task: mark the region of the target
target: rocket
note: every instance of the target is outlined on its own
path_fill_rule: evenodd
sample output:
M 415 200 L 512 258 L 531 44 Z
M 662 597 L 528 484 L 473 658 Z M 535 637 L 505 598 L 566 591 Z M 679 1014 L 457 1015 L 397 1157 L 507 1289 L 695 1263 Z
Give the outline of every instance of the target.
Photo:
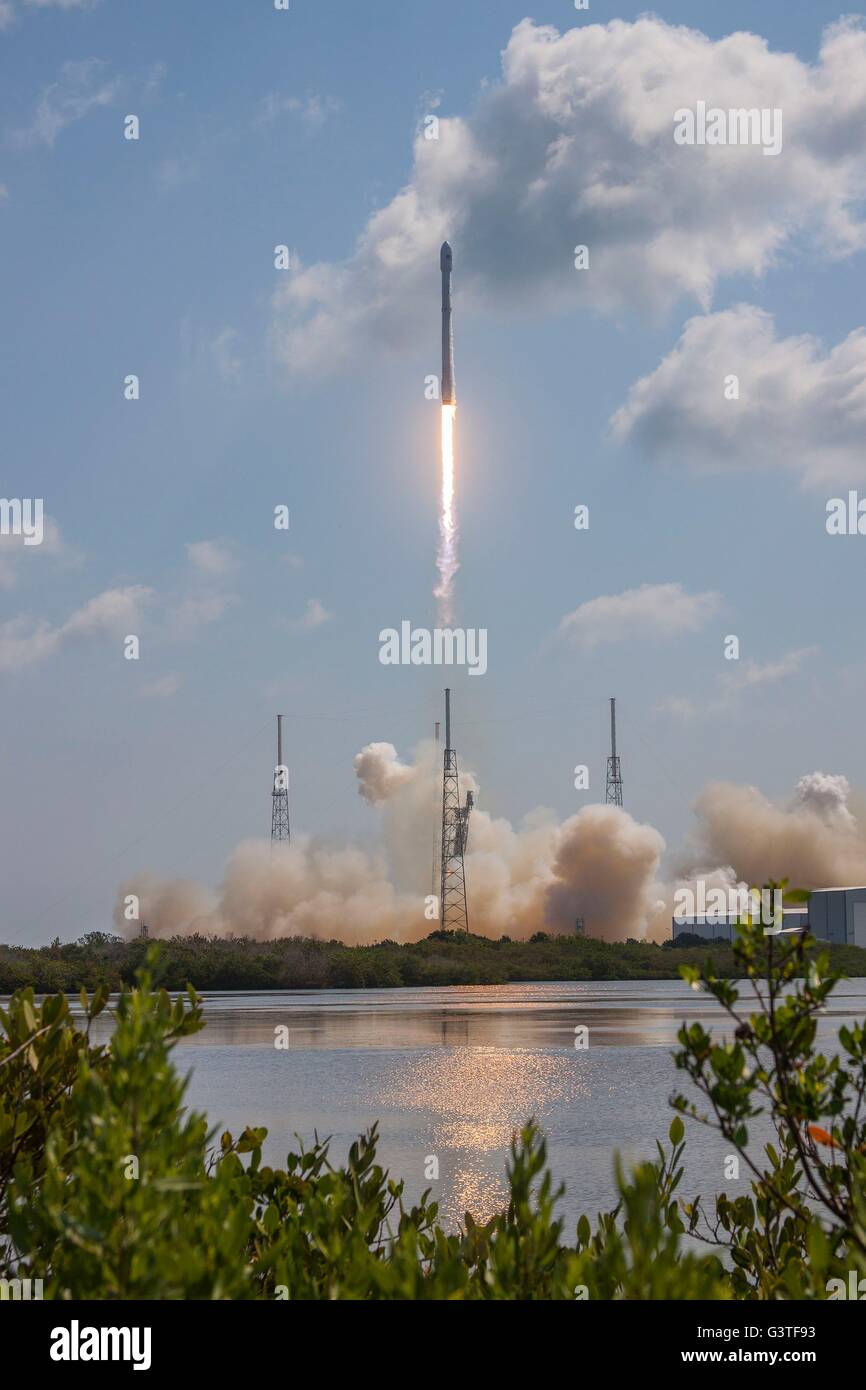
M 453 339 L 451 301 L 452 251 L 450 244 L 445 240 L 440 251 L 440 265 L 442 281 L 442 352 L 441 401 L 443 405 L 452 405 L 456 404 L 453 355 Z

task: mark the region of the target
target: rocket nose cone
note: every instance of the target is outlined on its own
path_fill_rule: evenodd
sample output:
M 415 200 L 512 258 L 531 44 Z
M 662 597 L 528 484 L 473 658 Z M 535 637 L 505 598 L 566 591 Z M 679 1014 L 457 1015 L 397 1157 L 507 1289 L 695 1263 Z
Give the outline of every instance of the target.
M 451 269 L 452 263 L 452 248 L 446 240 L 442 245 L 440 252 L 440 269 L 443 270 Z

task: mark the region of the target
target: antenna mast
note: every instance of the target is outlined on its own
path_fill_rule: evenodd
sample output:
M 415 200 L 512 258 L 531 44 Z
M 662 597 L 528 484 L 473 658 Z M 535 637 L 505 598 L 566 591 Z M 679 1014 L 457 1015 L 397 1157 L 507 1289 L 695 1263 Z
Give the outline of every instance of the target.
M 274 770 L 272 801 L 272 822 L 271 839 L 272 843 L 288 843 L 290 839 L 289 804 L 288 797 L 288 769 L 283 763 L 282 734 L 282 715 L 277 715 L 277 763 Z
M 620 759 L 617 754 L 616 737 L 616 699 L 612 697 L 610 701 L 611 723 L 611 750 L 607 766 L 606 803 L 623 807 L 623 789 Z

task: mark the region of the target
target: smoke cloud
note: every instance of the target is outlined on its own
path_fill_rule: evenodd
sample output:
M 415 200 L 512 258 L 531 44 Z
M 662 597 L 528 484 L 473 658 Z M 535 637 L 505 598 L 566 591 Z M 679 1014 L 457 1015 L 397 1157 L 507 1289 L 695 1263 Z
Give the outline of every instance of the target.
M 796 788 L 791 809 L 812 811 L 832 827 L 854 830 L 855 826 L 854 817 L 848 807 L 850 784 L 844 776 L 815 772 L 801 778 Z
M 787 810 L 776 806 L 755 787 L 721 783 L 710 784 L 700 795 L 694 808 L 698 823 L 692 865 L 728 865 L 750 886 L 759 886 L 769 879 L 789 879 L 795 887 L 810 888 L 855 885 L 866 882 L 866 831 L 848 805 L 849 785 L 845 778 L 816 772 L 803 777 Z
M 866 883 L 866 830 L 849 805 L 850 786 L 843 776 L 815 772 L 801 778 L 787 809 L 774 804 L 754 787 L 720 783 L 708 784 L 695 803 L 696 826 L 671 882 L 660 876 L 666 842 L 658 831 L 615 806 L 590 805 L 564 821 L 540 807 L 515 826 L 477 806 L 472 815 L 466 864 L 471 932 L 524 939 L 534 932 L 573 933 L 578 916 L 584 920 L 586 933 L 612 942 L 629 938 L 669 939 L 674 892 L 683 885 L 740 890 L 785 876 L 800 888 Z M 147 873 L 134 877 L 119 890 L 114 920 L 119 929 L 138 928 L 124 917 L 129 894 L 138 897 L 140 916 L 154 936 L 201 933 L 266 939 L 299 935 L 357 943 L 388 939 L 404 941 L 424 937 L 437 926 L 437 905 L 431 906 L 433 836 L 441 803 L 441 770 L 434 743 L 425 740 L 405 763 L 390 742 L 369 743 L 353 759 L 359 794 L 381 818 L 381 852 L 373 853 L 297 835 L 287 847 L 250 839 L 232 852 L 216 892 L 185 880 L 162 881 Z M 461 793 L 481 791 L 470 770 L 461 773 Z

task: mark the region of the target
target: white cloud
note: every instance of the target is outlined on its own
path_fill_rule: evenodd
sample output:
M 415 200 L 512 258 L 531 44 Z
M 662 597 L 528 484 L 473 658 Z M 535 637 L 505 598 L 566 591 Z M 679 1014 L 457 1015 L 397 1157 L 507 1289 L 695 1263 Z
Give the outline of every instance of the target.
M 46 9 L 51 8 L 66 10 L 78 9 L 85 10 L 95 8 L 101 0 L 22 0 L 26 8 Z M 12 0 L 0 0 L 0 31 L 10 26 L 16 16 L 16 12 Z
M 168 71 L 166 64 L 159 60 L 152 64 L 144 81 L 143 96 L 149 100 L 157 96 L 160 92 Z
M 152 588 L 140 585 L 105 590 L 76 611 L 60 626 L 22 616 L 0 625 L 0 671 L 22 669 L 48 658 L 70 639 L 89 638 L 104 632 L 122 635 L 139 634 L 144 607 L 153 604 L 159 621 L 151 626 L 151 637 L 156 641 L 185 641 L 219 620 L 239 601 L 236 595 L 226 590 L 225 583 L 238 566 L 230 546 L 212 539 L 186 544 L 188 568 L 181 584 L 172 592 L 159 595 Z M 14 563 L 20 563 L 20 550 L 6 550 L 0 545 L 0 584 L 15 585 Z M 63 547 L 55 524 L 46 517 L 43 547 L 68 559 L 79 558 Z M 156 696 L 174 693 L 166 679 L 141 692 Z M 325 620 L 307 612 L 308 625 Z
M 439 140 L 416 137 L 412 170 L 405 188 L 371 217 L 348 261 L 310 265 L 282 278 L 274 306 L 274 349 L 291 370 L 325 370 L 369 354 L 371 342 L 400 348 L 423 333 L 438 281 L 438 247 L 446 234 L 455 246 L 455 275 L 463 306 L 473 303 L 496 309 L 667 307 L 687 295 L 708 309 L 717 281 L 726 275 L 759 275 L 801 244 L 815 255 L 844 255 L 865 245 L 866 233 L 856 210 L 866 188 L 866 32 L 850 20 L 825 29 L 818 63 L 805 64 L 792 54 L 772 52 L 761 37 L 739 32 L 714 42 L 698 31 L 647 16 L 635 22 L 585 25 L 565 33 L 524 20 L 515 28 L 504 52 L 502 81 L 483 90 L 471 116 L 440 116 Z M 674 112 L 700 100 L 725 108 L 780 108 L 784 117 L 784 151 L 769 160 L 758 146 L 692 147 L 674 144 Z M 590 246 L 590 270 L 573 269 L 573 247 Z
M 161 161 L 157 166 L 154 173 L 154 179 L 161 192 L 168 192 L 196 181 L 199 176 L 200 171 L 196 163 L 187 158 L 171 156 Z
M 27 557 L 45 556 L 71 561 L 76 558 L 62 540 L 57 523 L 51 517 L 43 516 L 43 537 L 40 545 L 26 545 L 24 535 L 8 534 L 0 534 L 0 589 L 11 589 L 17 585 L 22 563 L 28 563 Z
M 333 613 L 327 610 L 318 598 L 311 598 L 307 603 L 305 611 L 302 617 L 289 625 L 297 631 L 311 631 L 319 628 L 333 619 Z
M 687 697 L 675 695 L 670 695 L 662 698 L 655 706 L 656 711 L 673 717 L 682 721 L 694 720 L 698 712 L 693 701 Z
M 184 640 L 199 633 L 202 629 L 220 620 L 238 601 L 237 595 L 228 591 L 224 585 L 239 567 L 236 556 L 229 545 L 214 539 L 187 543 L 185 547 L 190 571 L 182 587 L 165 602 L 166 620 L 164 633 L 171 640 Z
M 619 594 L 601 596 L 584 603 L 562 619 L 559 628 L 560 635 L 582 647 L 589 648 L 604 644 L 647 637 L 669 638 L 681 633 L 698 631 L 721 607 L 721 596 L 713 591 L 689 595 L 678 582 L 657 585 L 646 584 Z
M 30 8 L 58 8 L 63 10 L 80 9 L 91 9 L 96 7 L 100 0 L 24 0 Z
M 219 377 L 223 382 L 237 383 L 242 376 L 243 364 L 237 348 L 238 334 L 236 330 L 230 327 L 224 327 L 210 343 L 210 351 Z
M 817 653 L 817 647 L 807 647 L 790 651 L 774 661 L 760 662 L 748 659 L 737 669 L 728 674 L 727 683 L 730 688 L 737 691 L 773 684 L 796 675 L 802 668 L 805 662 Z
M 107 590 L 90 600 L 70 617 L 60 630 L 63 637 L 74 636 L 91 636 L 100 632 L 117 632 L 128 629 L 139 622 L 141 608 L 153 595 L 153 591 L 140 585 L 119 589 Z
M 62 625 L 54 626 L 42 620 L 34 624 L 23 616 L 0 625 L 0 671 L 17 671 L 36 664 L 55 654 L 59 648 L 71 639 L 86 639 L 105 633 L 123 637 L 139 624 L 142 609 L 154 592 L 145 586 L 131 586 L 126 588 L 103 591 L 77 610 Z
M 58 136 L 65 128 L 89 114 L 92 110 L 112 104 L 119 93 L 120 79 L 107 76 L 107 64 L 96 57 L 63 63 L 59 80 L 45 88 L 40 95 L 32 124 L 14 133 L 13 141 L 20 146 L 27 147 L 42 143 L 52 148 Z
M 219 542 L 211 540 L 205 540 L 186 544 L 186 550 L 190 563 L 199 574 L 209 578 L 218 578 L 234 572 L 237 567 L 237 562 L 229 547 Z
M 700 717 L 713 717 L 730 714 L 742 705 L 745 692 L 758 690 L 777 683 L 791 680 L 799 674 L 808 660 L 818 653 L 819 648 L 813 646 L 792 650 L 775 659 L 759 662 L 751 659 L 741 662 L 722 662 L 727 669 L 714 683 L 715 697 L 700 705 L 688 696 L 672 695 L 663 698 L 656 706 L 656 710 L 680 720 L 691 720 Z
M 333 96 L 314 94 L 303 99 L 276 93 L 269 93 L 262 101 L 254 123 L 258 126 L 267 126 L 273 124 L 281 115 L 288 114 L 299 116 L 305 126 L 311 129 L 320 129 L 330 117 L 339 113 L 342 108 L 341 102 Z
M 179 676 L 175 674 L 169 674 L 145 683 L 140 689 L 140 697 L 147 699 L 160 699 L 169 698 L 176 694 L 181 684 Z
M 172 605 L 168 623 L 168 634 L 176 639 L 195 634 L 203 628 L 220 620 L 229 608 L 237 602 L 236 596 L 229 594 L 215 593 L 189 594 Z
M 195 325 L 189 318 L 180 320 L 180 340 L 185 362 L 190 372 L 200 379 L 204 378 L 212 382 L 216 376 L 223 383 L 234 387 L 241 384 L 244 376 L 244 357 L 241 349 L 242 337 L 236 329 L 227 325 L 217 331 Z
M 751 305 L 740 305 L 720 313 L 694 318 L 687 322 L 677 345 L 652 373 L 638 381 L 610 422 L 615 439 L 634 438 L 648 455 L 681 462 L 697 470 L 733 470 L 758 467 L 788 471 L 806 485 L 866 478 L 863 437 L 866 426 L 866 330 L 859 328 L 828 352 L 810 335 L 777 338 L 772 315 Z M 739 399 L 726 399 L 726 379 L 735 375 L 739 383 Z

